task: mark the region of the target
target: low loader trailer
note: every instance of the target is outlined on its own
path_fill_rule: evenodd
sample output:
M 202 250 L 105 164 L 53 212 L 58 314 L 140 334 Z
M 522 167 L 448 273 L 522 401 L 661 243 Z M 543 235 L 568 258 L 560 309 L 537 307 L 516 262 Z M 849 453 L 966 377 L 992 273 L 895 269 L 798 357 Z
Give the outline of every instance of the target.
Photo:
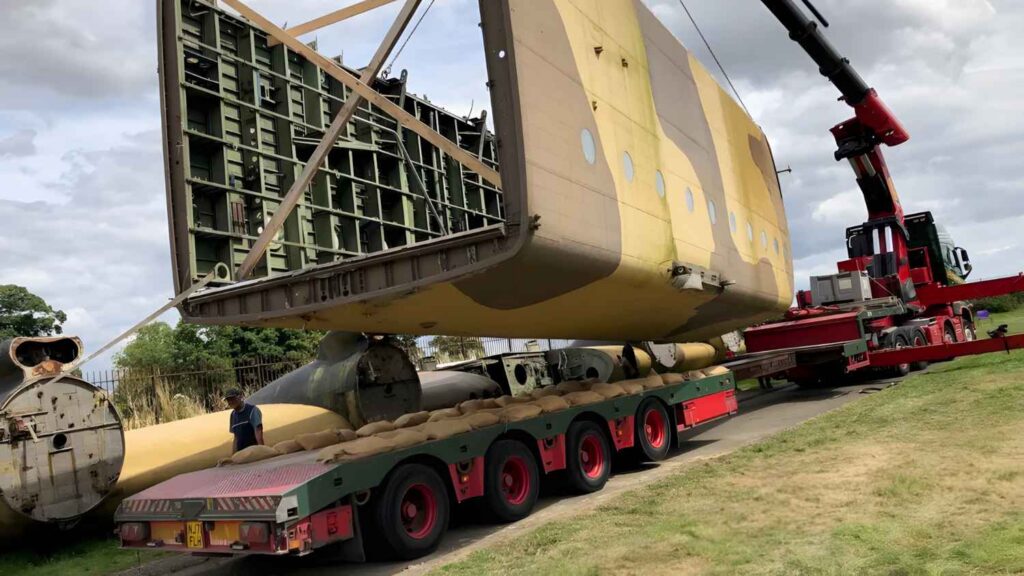
M 161 549 L 197 554 L 242 555 L 305 555 L 329 546 L 343 559 L 361 561 L 377 550 L 388 557 L 410 559 L 431 553 L 443 538 L 454 507 L 473 505 L 497 522 L 513 522 L 531 514 L 542 483 L 559 482 L 578 494 L 599 491 L 610 477 L 613 459 L 621 454 L 652 461 L 664 459 L 683 431 L 738 412 L 733 373 L 720 368 L 690 374 L 701 376 L 655 375 L 619 384 L 627 393 L 609 398 L 577 394 L 572 403 L 531 417 L 520 418 L 531 411 L 515 403 L 498 412 L 498 422 L 480 425 L 465 424 L 469 417 L 410 427 L 425 434 L 426 441 L 366 456 L 348 455 L 336 462 L 324 462 L 323 452 L 304 451 L 248 464 L 219 467 L 181 475 L 124 500 L 114 516 L 122 546 L 131 549 Z

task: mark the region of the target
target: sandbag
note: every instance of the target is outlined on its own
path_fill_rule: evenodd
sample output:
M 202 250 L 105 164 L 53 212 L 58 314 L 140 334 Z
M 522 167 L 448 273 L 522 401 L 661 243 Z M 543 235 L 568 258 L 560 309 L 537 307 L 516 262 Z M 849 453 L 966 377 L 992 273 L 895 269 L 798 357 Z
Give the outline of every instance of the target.
M 274 445 L 273 448 L 282 454 L 289 454 L 305 450 L 297 441 L 293 439 L 280 442 Z
M 233 454 L 230 459 L 230 464 L 245 464 L 259 461 L 282 455 L 272 447 L 263 445 L 254 445 L 239 451 Z
M 527 404 L 519 404 L 508 406 L 498 415 L 502 422 L 515 422 L 524 420 L 535 417 L 541 414 L 542 410 L 540 406 L 534 403 Z
M 631 395 L 640 394 L 644 392 L 643 379 L 639 379 L 637 380 L 627 380 L 618 382 L 617 384 L 622 387 L 626 394 Z
M 569 403 L 562 397 L 549 395 L 536 399 L 533 403 L 540 407 L 543 413 L 548 413 L 563 410 L 569 408 Z
M 686 377 L 682 374 L 678 373 L 665 373 L 661 375 L 662 383 L 667 386 L 676 385 L 686 381 Z
M 663 376 L 656 373 L 652 373 L 645 378 L 640 380 L 645 390 L 649 390 L 665 386 L 665 382 L 662 377 Z
M 429 441 L 428 436 L 420 430 L 409 428 L 405 429 L 398 429 L 377 434 L 377 437 L 387 440 L 392 444 L 395 450 L 399 450 Z
M 587 389 L 587 385 L 582 381 L 569 380 L 569 381 L 561 382 L 554 387 L 557 392 L 564 394 L 583 391 Z
M 489 398 L 483 399 L 473 399 L 465 401 L 459 404 L 458 408 L 462 414 L 468 414 L 477 410 L 493 408 L 497 407 L 495 399 Z
M 587 390 L 588 391 L 571 392 L 562 397 L 570 406 L 577 406 L 595 403 L 604 401 L 606 398 L 595 392 Z
M 447 408 L 431 411 L 427 422 L 434 422 L 452 418 L 456 418 L 462 415 L 458 408 Z
M 461 420 L 465 421 L 474 429 L 478 429 L 498 424 L 500 421 L 498 414 L 491 412 L 476 411 L 462 417 Z
M 547 386 L 535 389 L 531 391 L 530 395 L 534 400 L 545 397 L 552 396 L 558 396 L 561 394 L 555 386 Z
M 315 450 L 338 443 L 341 439 L 339 432 L 335 429 L 329 429 L 314 433 L 300 434 L 293 439 L 301 446 L 303 450 Z
M 394 423 L 396 429 L 407 428 L 427 422 L 430 416 L 429 411 L 418 412 L 405 414 L 397 418 Z
M 703 374 L 708 377 L 724 375 L 729 373 L 729 371 L 726 367 L 718 365 L 720 366 L 715 366 L 702 370 Z
M 619 384 L 597 383 L 590 386 L 590 391 L 594 392 L 601 395 L 606 399 L 610 399 L 625 395 L 625 391 Z
M 471 431 L 472 427 L 469 423 L 461 418 L 428 422 L 417 428 L 433 440 L 444 439 L 459 434 Z
M 516 404 L 528 403 L 533 399 L 529 396 L 512 396 L 506 395 L 494 400 L 495 404 L 501 408 Z
M 331 463 L 349 459 L 355 459 L 391 451 L 395 447 L 393 442 L 374 436 L 368 436 L 351 441 L 337 444 L 324 448 L 318 453 L 317 461 Z
M 371 436 L 378 433 L 391 431 L 395 430 L 395 425 L 389 421 L 379 421 L 375 422 L 369 423 L 356 430 L 356 436 L 363 437 Z

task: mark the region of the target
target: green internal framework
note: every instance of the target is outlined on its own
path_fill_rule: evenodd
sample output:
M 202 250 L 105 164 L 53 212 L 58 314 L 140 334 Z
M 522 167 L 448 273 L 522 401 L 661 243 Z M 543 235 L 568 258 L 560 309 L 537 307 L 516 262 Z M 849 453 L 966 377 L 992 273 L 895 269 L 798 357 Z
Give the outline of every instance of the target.
M 269 46 L 267 34 L 245 21 L 200 0 L 165 0 L 162 36 L 162 67 L 172 235 L 178 271 L 187 267 L 189 275 L 179 274 L 179 283 L 189 284 L 223 261 L 234 272 L 278 206 L 351 91 L 314 64 L 282 45 Z M 504 222 L 503 193 L 365 100 L 334 146 L 300 203 L 275 239 L 254 276 L 273 275 L 393 249 Z M 475 118 L 460 117 L 406 91 L 406 73 L 399 78 L 376 79 L 373 87 L 433 129 L 497 170 L 497 146 L 494 136 L 486 128 L 486 112 Z M 169 19 L 169 9 L 174 8 L 173 28 Z

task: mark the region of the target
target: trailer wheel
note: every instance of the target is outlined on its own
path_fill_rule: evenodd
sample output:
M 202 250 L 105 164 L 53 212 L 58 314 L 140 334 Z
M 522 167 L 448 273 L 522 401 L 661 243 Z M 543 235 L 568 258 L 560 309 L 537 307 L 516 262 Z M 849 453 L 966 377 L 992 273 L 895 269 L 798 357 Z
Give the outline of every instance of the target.
M 906 336 L 902 333 L 894 334 L 892 341 L 894 349 L 901 349 L 909 346 L 909 342 Z M 902 377 L 908 375 L 911 370 L 910 364 L 905 363 L 892 367 L 892 375 L 896 377 Z
M 486 464 L 484 496 L 483 500 L 491 517 L 499 522 L 505 523 L 517 521 L 529 515 L 534 508 L 539 492 L 540 479 L 537 462 L 531 451 L 521 442 L 507 439 L 495 442 L 489 449 L 485 459 Z
M 381 542 L 391 555 L 403 559 L 415 559 L 430 553 L 436 549 L 448 526 L 450 511 L 449 498 L 442 480 L 434 470 L 421 464 L 405 464 L 392 471 L 383 488 L 373 504 L 371 513 L 375 530 L 382 538 Z
M 912 347 L 921 347 L 929 345 L 922 330 L 917 329 L 912 334 Z M 911 363 L 911 369 L 914 371 L 918 371 L 926 369 L 929 364 L 928 360 Z
M 951 324 L 947 324 L 944 329 L 945 342 L 949 344 L 955 343 L 957 342 L 955 330 Z
M 600 427 L 592 421 L 579 421 L 571 424 L 567 433 L 567 484 L 570 489 L 582 494 L 595 492 L 603 488 L 610 475 L 611 463 L 611 451 L 608 441 Z
M 637 442 L 640 454 L 645 459 L 649 461 L 659 461 L 664 459 L 667 455 L 671 446 L 671 422 L 668 414 L 663 405 L 657 400 L 653 398 L 647 398 L 638 408 L 635 420 Z

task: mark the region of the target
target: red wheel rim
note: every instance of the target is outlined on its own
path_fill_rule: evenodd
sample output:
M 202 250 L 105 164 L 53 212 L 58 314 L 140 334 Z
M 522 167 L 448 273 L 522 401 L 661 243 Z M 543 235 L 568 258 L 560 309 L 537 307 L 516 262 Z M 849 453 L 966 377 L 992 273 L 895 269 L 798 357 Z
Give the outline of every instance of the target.
M 644 417 L 644 431 L 647 442 L 652 448 L 659 449 L 664 445 L 665 439 L 665 420 L 661 412 L 655 408 L 651 408 L 646 413 Z
M 504 463 L 500 476 L 501 486 L 500 488 L 507 503 L 514 505 L 522 504 L 527 498 L 531 486 L 531 482 L 526 462 L 520 456 L 511 456 Z
M 433 490 L 425 484 L 413 484 L 406 491 L 400 503 L 400 513 L 402 525 L 409 536 L 415 539 L 422 539 L 428 536 L 432 531 L 436 522 L 437 514 L 437 501 Z
M 603 473 L 605 465 L 605 456 L 603 447 L 598 437 L 595 434 L 591 433 L 583 437 L 580 445 L 579 458 L 582 470 L 588 478 L 599 478 Z

